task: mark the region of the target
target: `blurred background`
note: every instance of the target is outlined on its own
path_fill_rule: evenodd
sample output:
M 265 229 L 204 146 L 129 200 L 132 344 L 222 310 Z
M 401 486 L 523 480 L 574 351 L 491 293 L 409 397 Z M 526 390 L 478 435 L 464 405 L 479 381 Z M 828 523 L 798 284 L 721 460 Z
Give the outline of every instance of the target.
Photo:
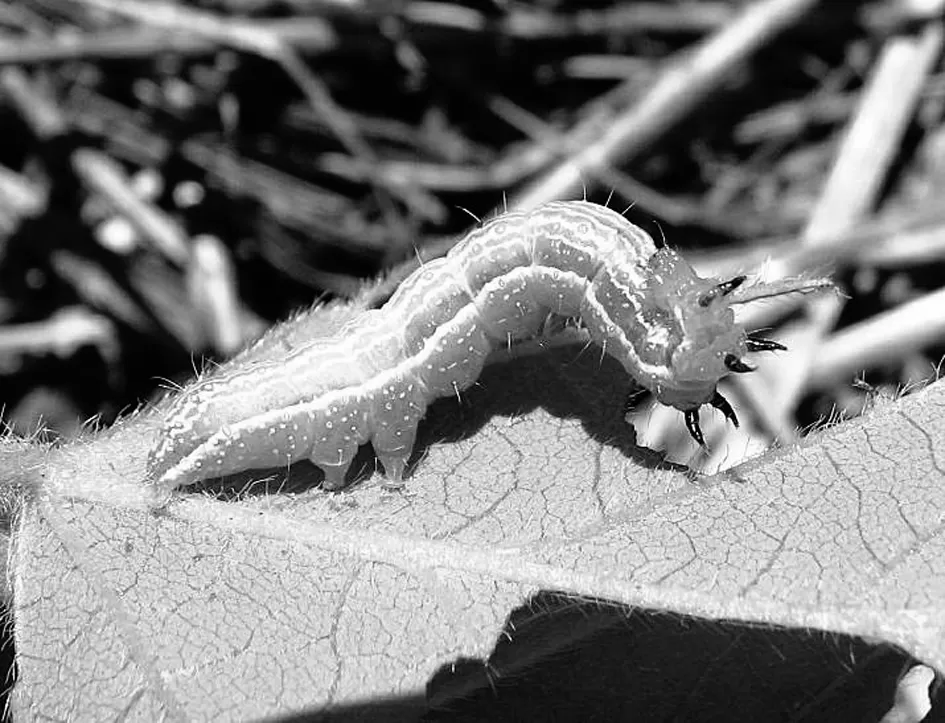
M 945 162 L 942 2 L 818 2 L 795 0 L 650 2 L 339 0 L 214 0 L 172 3 L 125 0 L 23 0 L 0 5 L 0 406 L 5 430 L 52 439 L 70 438 L 91 422 L 103 426 L 230 356 L 277 321 L 318 302 L 359 298 L 376 307 L 421 260 L 443 254 L 479 218 L 560 198 L 604 202 L 685 255 L 705 275 L 762 274 L 765 278 L 833 273 L 844 295 L 758 303 L 745 322 L 790 347 L 791 353 L 758 357 L 759 373 L 740 376 L 725 388 L 744 424 L 737 434 L 713 412 L 702 413 L 710 452 L 695 449 L 677 412 L 638 402 L 633 411 L 644 443 L 707 471 L 725 466 L 934 379 L 945 348 L 945 208 L 941 202 Z

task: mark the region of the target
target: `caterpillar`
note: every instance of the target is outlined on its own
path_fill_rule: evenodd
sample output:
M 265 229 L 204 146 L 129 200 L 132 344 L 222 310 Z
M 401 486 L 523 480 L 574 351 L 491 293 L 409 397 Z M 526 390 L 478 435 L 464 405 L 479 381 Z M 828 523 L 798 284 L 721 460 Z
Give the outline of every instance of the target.
M 748 285 L 743 275 L 726 280 L 700 278 L 683 258 L 670 248 L 657 249 L 651 237 L 618 213 L 587 201 L 552 202 L 529 212 L 508 212 L 474 229 L 444 257 L 425 264 L 405 280 L 382 308 L 364 310 L 330 337 L 312 340 L 277 358 L 271 355 L 226 367 L 190 386 L 171 404 L 148 462 L 149 480 L 169 491 L 181 486 L 250 469 L 283 466 L 306 458 L 323 471 L 325 489 L 339 489 L 360 445 L 370 442 L 391 486 L 400 485 L 415 441 L 417 427 L 433 399 L 459 394 L 476 381 L 491 350 L 536 336 L 552 315 L 578 319 L 591 338 L 661 403 L 682 409 L 690 436 L 704 446 L 698 410 L 708 403 L 737 426 L 737 415 L 716 387 L 721 377 L 754 370 L 744 357 L 751 352 L 785 349 L 779 343 L 747 334 L 735 321 L 732 304 L 829 285 L 823 278 Z

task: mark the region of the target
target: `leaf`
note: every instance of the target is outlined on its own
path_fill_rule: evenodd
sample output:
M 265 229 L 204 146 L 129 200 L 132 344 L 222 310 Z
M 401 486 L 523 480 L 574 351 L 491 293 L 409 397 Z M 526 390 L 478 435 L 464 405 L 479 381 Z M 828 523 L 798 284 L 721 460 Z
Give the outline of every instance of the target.
M 709 681 L 728 660 L 746 687 L 779 657 L 793 664 L 791 677 L 772 675 L 773 695 L 798 719 L 840 704 L 817 695 L 831 683 L 794 663 L 815 650 L 837 677 L 872 674 L 859 696 L 881 695 L 889 706 L 902 658 L 838 633 L 894 644 L 945 673 L 943 516 L 945 509 L 945 386 L 939 383 L 808 441 L 712 478 L 696 478 L 636 447 L 620 410 L 629 385 L 617 365 L 574 347 L 490 367 L 461 403 L 445 399 L 431 407 L 406 491 L 386 492 L 368 468 L 345 494 L 323 494 L 311 466 L 248 475 L 205 493 L 182 494 L 164 510 L 153 510 L 144 478 L 144 460 L 158 433 L 154 415 L 138 414 L 101 436 L 50 453 L 15 529 L 12 569 L 18 667 L 14 706 L 21 718 L 245 719 L 330 710 L 368 718 L 431 719 L 477 701 L 501 701 L 494 720 L 547 704 L 563 716 L 591 705 L 607 720 L 604 696 L 627 715 L 625 690 L 639 690 L 633 704 L 677 715 L 736 704 Z M 630 612 L 619 604 L 664 612 L 655 618 Z M 539 668 L 558 671 L 538 684 L 529 677 Z M 524 698 L 502 688 L 514 680 L 526 686 Z M 760 622 L 750 635 L 727 620 Z M 654 703 L 653 686 L 668 695 Z

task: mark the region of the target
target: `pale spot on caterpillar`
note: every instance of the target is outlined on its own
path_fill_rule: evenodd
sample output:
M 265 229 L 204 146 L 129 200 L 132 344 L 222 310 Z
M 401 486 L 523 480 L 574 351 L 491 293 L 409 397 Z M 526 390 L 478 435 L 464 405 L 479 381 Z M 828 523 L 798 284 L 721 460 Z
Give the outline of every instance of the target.
M 714 406 L 736 425 L 736 413 L 716 389 L 721 377 L 752 370 L 743 357 L 749 352 L 780 349 L 776 342 L 750 337 L 735 321 L 731 305 L 783 293 L 811 290 L 830 285 L 823 279 L 744 285 L 745 277 L 726 280 L 700 278 L 672 249 L 657 249 L 651 237 L 611 209 L 583 201 L 549 203 L 529 213 L 508 213 L 470 232 L 446 257 L 427 263 L 404 281 L 382 309 L 362 311 L 331 336 L 293 347 L 283 358 L 256 349 L 256 362 L 225 366 L 187 388 L 172 404 L 163 424 L 161 439 L 149 457 L 149 479 L 166 490 L 250 469 L 280 467 L 306 458 L 324 471 L 324 488 L 338 489 L 360 445 L 370 442 L 390 484 L 400 486 L 419 423 L 433 399 L 462 393 L 477 381 L 490 352 L 539 335 L 551 315 L 579 319 L 589 338 L 664 404 L 683 410 L 690 435 L 704 445 L 697 412 L 704 403 Z

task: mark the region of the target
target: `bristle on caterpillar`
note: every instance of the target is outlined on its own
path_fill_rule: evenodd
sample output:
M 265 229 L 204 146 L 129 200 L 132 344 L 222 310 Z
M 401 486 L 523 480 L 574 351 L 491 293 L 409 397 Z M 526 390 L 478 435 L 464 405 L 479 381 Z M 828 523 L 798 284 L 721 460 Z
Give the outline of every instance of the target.
M 778 295 L 815 290 L 830 285 L 824 278 L 750 284 L 743 275 L 726 280 L 700 278 L 680 255 L 668 248 L 657 250 L 650 236 L 614 211 L 583 201 L 549 203 L 528 213 L 508 212 L 474 229 L 444 257 L 427 263 L 406 279 L 381 309 L 360 311 L 332 336 L 294 345 L 283 355 L 255 348 L 252 356 L 238 358 L 187 388 L 171 405 L 161 428 L 161 438 L 149 457 L 149 479 L 166 490 L 250 469 L 280 467 L 306 458 L 324 471 L 324 488 L 339 489 L 359 446 L 370 441 L 391 485 L 400 485 L 421 419 L 433 399 L 459 395 L 476 382 L 490 353 L 541 334 L 550 316 L 579 319 L 589 338 L 622 364 L 627 373 L 661 402 L 684 411 L 688 431 L 698 443 L 704 444 L 697 411 L 706 403 L 718 409 L 737 427 L 736 413 L 716 388 L 721 377 L 754 369 L 743 359 L 748 352 L 784 349 L 779 343 L 749 335 L 735 321 L 731 306 Z

